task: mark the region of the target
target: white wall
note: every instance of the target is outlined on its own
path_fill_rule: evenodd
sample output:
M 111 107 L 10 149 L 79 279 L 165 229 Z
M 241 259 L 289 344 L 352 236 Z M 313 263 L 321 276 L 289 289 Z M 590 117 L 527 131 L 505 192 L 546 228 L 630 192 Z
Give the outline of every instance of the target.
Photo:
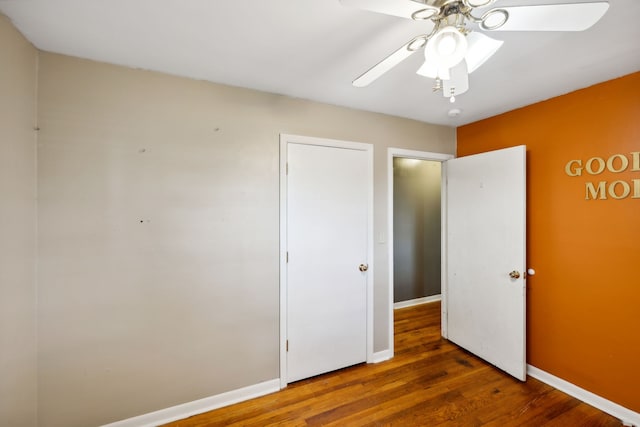
M 0 14 L 0 426 L 23 427 L 36 425 L 36 288 L 35 279 L 36 257 L 36 138 L 34 128 L 36 124 L 36 90 L 37 50 L 19 34 L 6 17 Z
M 279 377 L 278 201 L 279 133 L 287 133 L 365 142 L 375 144 L 375 231 L 378 239 L 387 239 L 386 152 L 388 146 L 454 154 L 455 129 L 242 89 L 44 53 L 40 57 L 39 90 L 39 308 L 39 409 L 42 426 L 88 426 L 115 421 Z M 387 241 L 375 247 L 375 352 L 388 348 Z

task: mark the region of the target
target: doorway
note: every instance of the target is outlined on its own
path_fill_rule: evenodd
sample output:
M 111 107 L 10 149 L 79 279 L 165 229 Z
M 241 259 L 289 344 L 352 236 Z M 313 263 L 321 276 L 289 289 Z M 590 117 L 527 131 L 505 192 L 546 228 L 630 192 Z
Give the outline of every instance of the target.
M 393 157 L 401 157 L 444 161 L 441 187 L 442 205 L 442 265 L 442 307 L 441 326 L 442 336 L 468 350 L 520 380 L 526 380 L 526 280 L 520 272 L 525 270 L 526 244 L 526 146 L 518 146 L 455 159 L 451 156 L 395 149 L 388 150 L 389 240 L 393 242 Z M 394 263 L 389 262 L 389 320 L 393 320 Z M 389 327 L 390 357 L 393 357 L 393 327 Z M 393 244 L 388 246 L 390 260 L 394 259 Z
M 394 309 L 439 300 L 441 292 L 441 198 L 442 164 L 438 161 L 399 157 L 393 157 L 394 190 L 393 199 L 394 223 L 393 227 L 394 265 Z
M 391 354 L 393 354 L 393 309 L 440 299 L 445 259 L 440 255 L 444 253 L 444 205 L 442 196 L 445 183 L 442 179 L 443 173 L 442 163 L 455 157 L 453 155 L 392 148 L 388 148 L 388 224 L 389 236 L 388 240 L 389 266 L 389 316 L 390 322 L 389 339 Z M 435 177 L 439 179 L 424 184 L 428 191 L 422 188 L 419 181 Z M 432 224 L 426 224 L 430 219 Z

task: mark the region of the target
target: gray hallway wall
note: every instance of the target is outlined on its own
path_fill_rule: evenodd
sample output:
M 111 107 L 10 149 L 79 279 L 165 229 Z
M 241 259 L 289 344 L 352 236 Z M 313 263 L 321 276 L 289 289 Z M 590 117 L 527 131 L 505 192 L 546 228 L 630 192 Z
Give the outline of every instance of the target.
M 441 278 L 441 162 L 435 161 L 400 158 L 393 158 L 394 176 L 394 291 L 394 303 L 440 294 Z

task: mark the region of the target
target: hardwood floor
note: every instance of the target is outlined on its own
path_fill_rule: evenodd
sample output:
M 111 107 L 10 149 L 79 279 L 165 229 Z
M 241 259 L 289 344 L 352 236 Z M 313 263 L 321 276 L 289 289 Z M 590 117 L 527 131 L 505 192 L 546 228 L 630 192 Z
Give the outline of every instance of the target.
M 175 427 L 216 426 L 470 426 L 621 426 L 620 421 L 551 387 L 529 377 L 525 384 L 518 381 L 440 337 L 440 303 L 430 303 L 395 311 L 395 357 L 390 361 L 369 365 L 359 365 L 294 383 L 279 392 L 168 424 Z

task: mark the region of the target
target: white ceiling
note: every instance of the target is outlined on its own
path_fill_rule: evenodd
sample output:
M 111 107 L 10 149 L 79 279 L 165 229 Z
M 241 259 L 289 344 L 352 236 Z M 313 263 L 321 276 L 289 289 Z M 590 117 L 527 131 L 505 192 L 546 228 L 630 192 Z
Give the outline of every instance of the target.
M 498 53 L 470 76 L 470 91 L 459 96 L 453 105 L 439 93 L 431 93 L 433 81 L 415 73 L 424 59 L 421 53 L 415 54 L 368 87 L 353 88 L 352 80 L 415 36 L 429 31 L 433 25 L 345 7 L 337 0 L 0 0 L 0 9 L 35 46 L 42 50 L 226 84 L 446 125 L 458 126 L 640 70 L 640 0 L 610 0 L 609 12 L 594 26 L 585 32 L 493 32 L 490 37 L 506 41 Z M 493 6 L 566 3 L 577 0 L 498 0 Z M 453 107 L 463 110 L 460 117 L 452 119 L 446 113 Z

